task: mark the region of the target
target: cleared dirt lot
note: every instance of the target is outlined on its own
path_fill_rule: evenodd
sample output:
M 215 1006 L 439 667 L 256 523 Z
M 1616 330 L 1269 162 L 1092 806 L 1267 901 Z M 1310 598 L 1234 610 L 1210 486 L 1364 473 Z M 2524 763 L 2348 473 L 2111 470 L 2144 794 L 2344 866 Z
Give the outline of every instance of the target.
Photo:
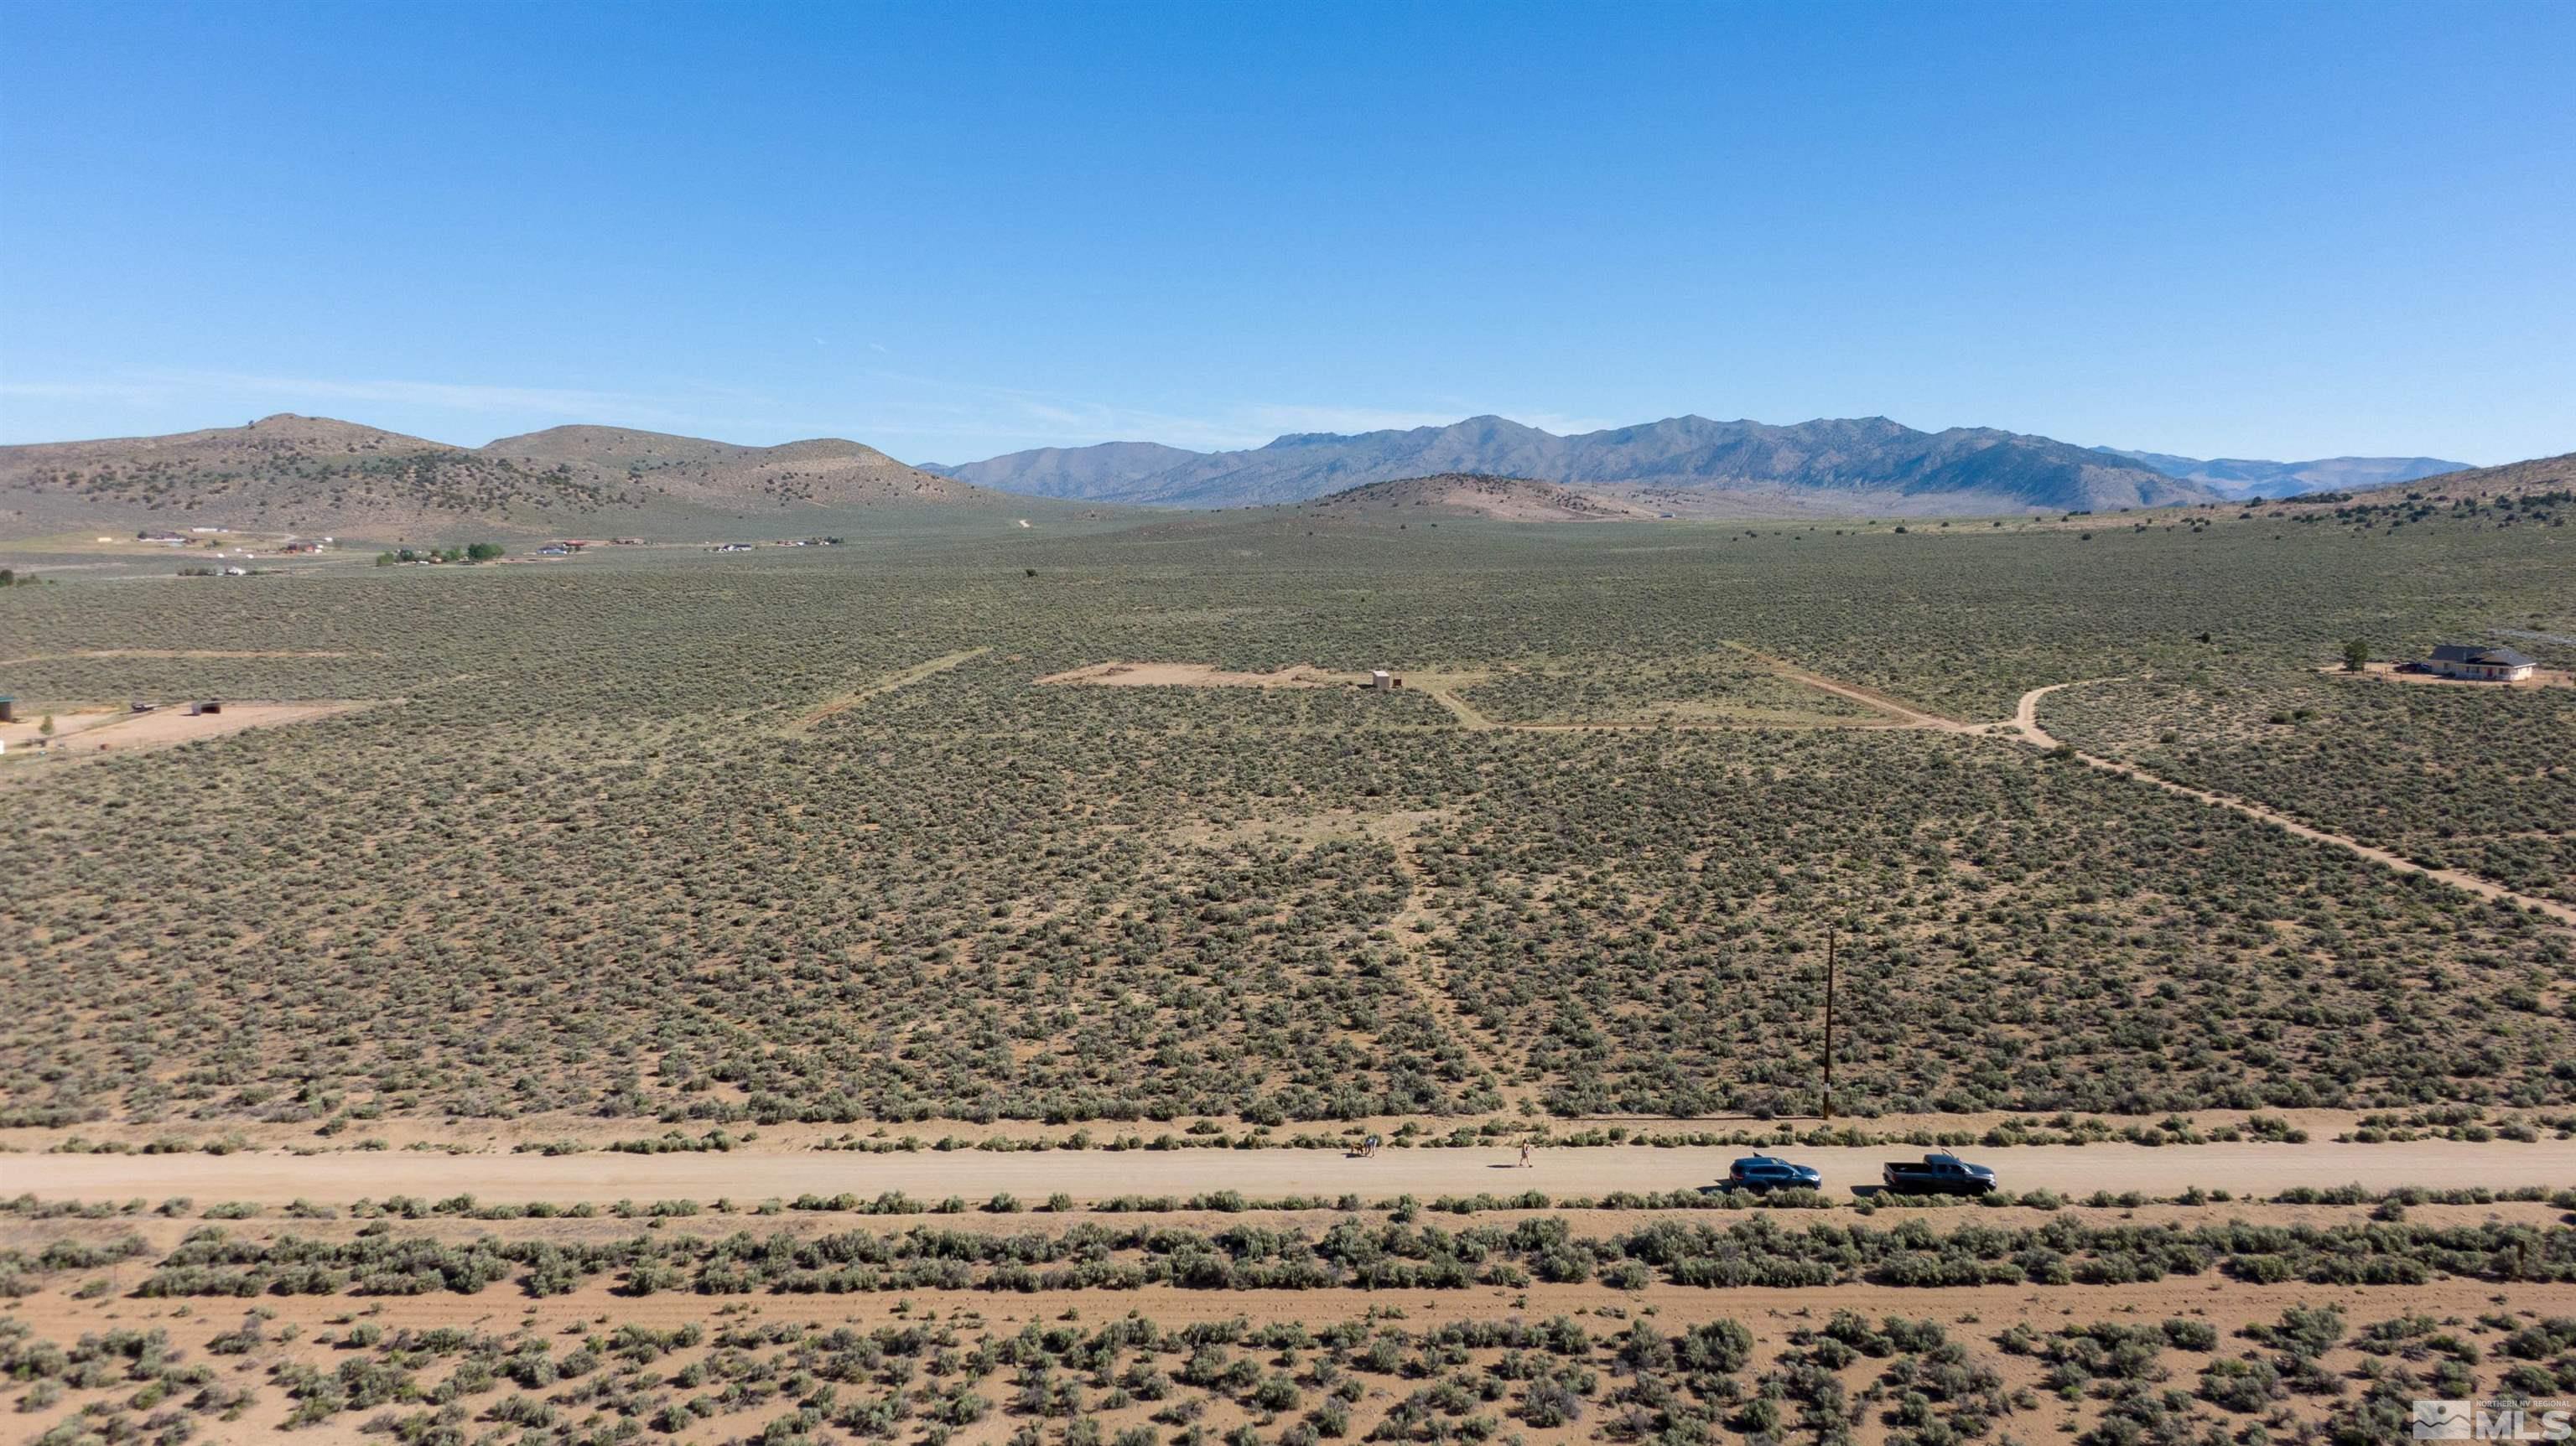
M 220 714 L 190 715 L 184 704 L 167 704 L 147 713 L 93 709 L 53 714 L 56 729 L 50 748 L 38 753 L 43 711 L 22 706 L 22 720 L 0 727 L 0 744 L 5 742 L 10 760 L 53 754 L 81 760 L 177 745 L 259 728 L 296 723 L 368 706 L 364 701 L 307 701 L 272 703 L 225 703 Z
M 1048 685 L 1297 688 L 1352 686 L 1367 681 L 1367 674 L 1322 670 L 1311 664 L 1299 664 L 1270 673 L 1227 671 L 1205 664 L 1110 661 L 1041 677 L 1034 681 Z
M 41 1155 L 0 1158 L 0 1189 L 52 1198 L 100 1199 L 163 1194 L 270 1204 L 464 1192 L 495 1200 L 610 1203 L 618 1200 L 785 1196 L 899 1190 L 921 1197 L 1070 1194 L 1078 1200 L 1233 1189 L 1254 1196 L 1359 1194 L 1371 1198 L 1539 1190 L 1555 1195 L 1696 1188 L 1722 1178 L 1741 1149 L 1543 1148 L 1526 1170 L 1506 1148 L 1390 1150 L 1365 1160 L 1325 1151 L 1277 1150 L 868 1154 L 834 1152 L 538 1155 L 448 1155 L 419 1151 L 314 1155 Z M 2007 1189 L 2172 1194 L 2196 1186 L 2248 1195 L 2357 1183 L 2374 1189 L 2557 1186 L 2576 1182 L 2576 1144 L 2418 1142 L 2366 1145 L 2035 1146 L 1962 1152 L 1996 1169 Z M 1786 1150 L 1821 1171 L 1831 1194 L 1877 1184 L 1882 1163 L 1921 1154 L 1895 1147 Z
M 2487 681 L 2448 677 L 2436 674 L 2403 671 L 2398 663 L 2371 662 L 2357 675 L 2340 664 L 2322 665 L 2315 670 L 2321 674 L 2339 677 L 2365 677 L 2377 681 L 2426 686 L 2494 691 L 2576 687 L 2576 673 L 2543 668 L 2537 669 L 2530 677 L 2514 682 Z

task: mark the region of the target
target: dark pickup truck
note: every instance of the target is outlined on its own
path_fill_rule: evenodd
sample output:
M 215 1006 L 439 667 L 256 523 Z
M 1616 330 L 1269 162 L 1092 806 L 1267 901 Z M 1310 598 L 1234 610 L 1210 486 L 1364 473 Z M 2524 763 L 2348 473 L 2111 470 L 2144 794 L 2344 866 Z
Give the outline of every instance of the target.
M 1950 1154 L 1929 1154 L 1920 1162 L 1899 1162 L 1887 1164 L 1883 1170 L 1883 1184 L 1888 1192 L 1911 1195 L 1947 1194 L 1966 1195 L 1985 1195 L 1997 1189 L 1995 1173 L 1987 1167 L 1968 1163 Z

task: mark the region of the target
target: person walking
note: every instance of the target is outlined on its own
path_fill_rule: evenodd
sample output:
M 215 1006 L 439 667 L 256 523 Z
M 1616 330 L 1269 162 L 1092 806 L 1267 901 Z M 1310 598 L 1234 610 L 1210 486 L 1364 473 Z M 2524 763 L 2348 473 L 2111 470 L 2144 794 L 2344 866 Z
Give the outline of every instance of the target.
M 1531 1152 L 1531 1145 L 1525 1140 L 1520 1146 L 1520 1157 L 1519 1162 L 1520 1168 L 1530 1168 L 1532 1163 Z

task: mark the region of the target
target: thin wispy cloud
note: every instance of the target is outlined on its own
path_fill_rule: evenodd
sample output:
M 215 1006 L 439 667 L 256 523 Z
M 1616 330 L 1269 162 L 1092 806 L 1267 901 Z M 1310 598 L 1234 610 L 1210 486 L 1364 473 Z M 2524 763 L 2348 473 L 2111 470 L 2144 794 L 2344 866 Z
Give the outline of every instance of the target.
M 1257 404 L 1246 409 L 1245 415 L 1267 439 L 1278 434 L 1312 432 L 1350 433 L 1447 425 L 1467 414 L 1332 406 Z
M 564 388 L 390 379 L 313 378 L 231 373 L 194 373 L 177 375 L 173 380 L 247 393 L 438 408 L 466 412 L 559 412 L 606 418 L 661 410 L 657 401 L 630 393 Z
M 40 418 L 54 407 L 159 409 L 209 426 L 244 410 L 321 412 L 471 444 L 530 427 L 575 422 L 630 426 L 756 443 L 836 435 L 877 445 L 914 460 L 963 461 L 1025 448 L 1143 440 L 1200 451 L 1253 449 L 1288 434 L 1369 432 L 1443 425 L 1490 411 L 1558 434 L 1599 429 L 1617 423 L 1445 399 L 1409 409 L 1255 399 L 1192 411 L 1129 406 L 1066 393 L 871 369 L 833 379 L 804 379 L 786 395 L 736 385 L 684 380 L 647 390 L 391 377 L 341 377 L 224 370 L 160 370 L 82 379 L 0 381 L 0 398 L 21 404 L 8 429 L 28 440 L 60 440 L 68 434 Z
M 25 398 L 33 400 L 81 400 L 150 401 L 165 395 L 165 390 L 144 383 L 107 381 L 52 382 L 0 381 L 0 396 Z

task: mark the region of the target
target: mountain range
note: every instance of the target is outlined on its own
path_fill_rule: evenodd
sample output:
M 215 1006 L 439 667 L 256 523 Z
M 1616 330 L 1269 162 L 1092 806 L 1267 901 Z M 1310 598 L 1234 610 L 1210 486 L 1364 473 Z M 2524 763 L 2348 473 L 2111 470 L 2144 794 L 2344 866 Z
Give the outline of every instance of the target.
M 2472 468 L 2473 464 L 2427 457 L 2339 457 L 2290 462 L 2249 459 L 2198 459 L 2162 453 L 2101 447 L 2092 450 L 2143 464 L 2170 477 L 2198 483 L 2232 500 L 2292 497 L 2314 492 L 2379 487 Z
M 893 522 L 926 509 L 1059 517 L 1122 503 L 1196 509 L 1304 503 L 1330 497 L 1335 508 L 1409 506 L 1533 520 L 2105 511 L 2401 482 L 2453 469 L 2436 458 L 2337 458 L 2300 464 L 2202 459 L 2095 448 L 1981 427 L 1924 433 L 1881 417 L 1773 425 L 1692 417 L 1564 436 L 1491 415 L 1417 429 L 1286 435 L 1258 449 L 1204 453 L 1142 441 L 1040 449 L 953 467 L 913 467 L 858 442 L 827 438 L 756 447 L 609 426 L 562 426 L 466 448 L 328 418 L 281 414 L 244 425 L 165 436 L 0 447 L 0 536 L 190 524 L 424 541 L 467 530 L 654 533 L 665 536 L 848 528 L 873 515 Z
M 700 532 L 749 521 L 783 530 L 841 520 L 862 509 L 960 508 L 1027 511 L 1030 502 L 915 469 L 863 444 L 826 438 L 758 448 L 607 426 L 564 426 L 465 448 L 333 419 L 280 414 L 239 426 L 164 436 L 0 447 L 0 532 L 31 536 L 72 527 L 202 525 L 405 540 L 443 536 L 464 525 L 523 531 Z
M 1481 416 L 1444 426 L 1345 434 L 1292 434 L 1255 449 L 1208 453 L 1124 441 L 1077 449 L 1050 448 L 929 470 L 983 487 L 1057 497 L 1167 506 L 1222 507 L 1299 501 L 1370 483 L 1420 476 L 1469 473 L 1527 478 L 1609 492 L 1752 492 L 1773 497 L 1796 511 L 1973 513 L 2142 507 L 2219 500 L 2215 490 L 2133 459 L 2044 438 L 1978 427 L 1926 433 L 1884 418 L 1822 419 L 1786 426 L 1688 416 L 1565 437 L 1496 416 Z

